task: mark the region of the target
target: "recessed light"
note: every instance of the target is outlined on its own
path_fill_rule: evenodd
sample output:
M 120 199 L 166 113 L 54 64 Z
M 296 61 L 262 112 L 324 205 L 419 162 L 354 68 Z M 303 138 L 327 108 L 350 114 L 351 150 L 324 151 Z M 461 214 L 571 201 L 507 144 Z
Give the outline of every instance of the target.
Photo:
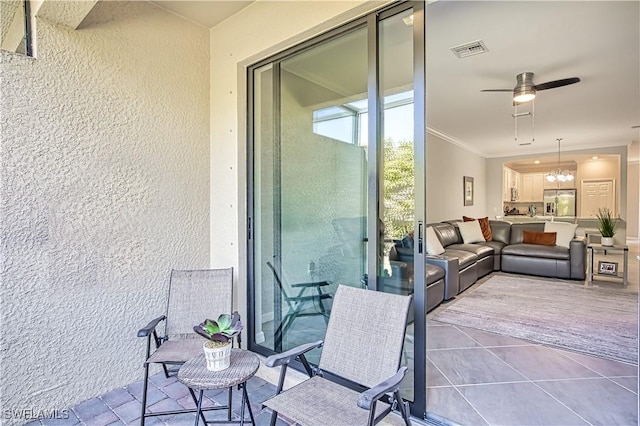
M 596 160 L 600 157 L 597 156 L 594 156 L 593 155 L 592 160 Z
M 540 161 L 539 160 L 535 160 L 534 163 L 535 164 L 540 164 Z

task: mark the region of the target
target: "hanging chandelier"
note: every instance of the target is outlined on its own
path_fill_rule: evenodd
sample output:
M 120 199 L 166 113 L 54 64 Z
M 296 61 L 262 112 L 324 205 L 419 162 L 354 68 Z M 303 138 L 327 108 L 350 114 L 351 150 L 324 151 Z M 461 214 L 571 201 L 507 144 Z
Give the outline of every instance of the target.
M 562 170 L 559 168 L 550 172 L 546 176 L 546 180 L 550 182 L 569 182 L 575 180 L 572 172 L 568 170 Z M 558 167 L 560 167 L 560 143 L 563 138 L 557 138 L 558 144 Z

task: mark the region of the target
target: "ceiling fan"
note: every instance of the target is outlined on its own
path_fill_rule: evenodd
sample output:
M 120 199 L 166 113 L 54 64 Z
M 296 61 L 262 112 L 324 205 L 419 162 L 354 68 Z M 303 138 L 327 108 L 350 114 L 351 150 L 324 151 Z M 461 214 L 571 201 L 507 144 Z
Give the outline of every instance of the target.
M 533 82 L 534 72 L 524 72 L 516 76 L 517 83 L 513 89 L 485 89 L 480 92 L 513 92 L 513 99 L 514 103 L 522 103 L 530 101 L 534 99 L 537 91 L 551 89 L 565 86 L 577 83 L 581 81 L 579 77 L 574 77 L 551 81 L 536 85 Z

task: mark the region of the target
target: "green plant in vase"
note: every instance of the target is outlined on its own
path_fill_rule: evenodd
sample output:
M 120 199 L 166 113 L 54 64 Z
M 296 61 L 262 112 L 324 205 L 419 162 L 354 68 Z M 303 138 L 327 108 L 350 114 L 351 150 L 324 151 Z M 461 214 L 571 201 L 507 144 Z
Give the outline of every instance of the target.
M 600 208 L 596 214 L 599 224 L 598 229 L 602 236 L 602 245 L 610 246 L 613 245 L 613 238 L 616 232 L 619 220 L 619 217 L 615 217 L 610 209 L 606 208 Z

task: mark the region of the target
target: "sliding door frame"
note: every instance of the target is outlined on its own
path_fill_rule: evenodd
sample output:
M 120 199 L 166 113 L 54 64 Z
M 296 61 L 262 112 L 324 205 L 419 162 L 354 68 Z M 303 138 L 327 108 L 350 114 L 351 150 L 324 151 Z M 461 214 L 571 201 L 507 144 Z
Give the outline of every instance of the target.
M 247 317 L 248 349 L 266 356 L 276 353 L 255 341 L 256 319 L 254 304 L 257 298 L 255 283 L 255 251 L 254 218 L 256 214 L 254 197 L 255 181 L 254 167 L 256 156 L 254 149 L 255 126 L 254 107 L 255 96 L 254 71 L 269 64 L 273 64 L 273 82 L 274 120 L 279 123 L 280 114 L 279 71 L 281 62 L 287 58 L 366 25 L 368 32 L 368 135 L 367 212 L 367 258 L 368 290 L 378 291 L 378 260 L 376 255 L 380 243 L 378 223 L 381 211 L 382 163 L 382 95 L 380 91 L 379 66 L 379 23 L 384 19 L 413 8 L 413 69 L 414 117 L 414 169 L 415 201 L 414 224 L 416 243 L 414 247 L 414 314 L 416 319 L 424 317 L 424 321 L 415 321 L 414 358 L 414 399 L 411 405 L 411 415 L 419 419 L 426 419 L 426 306 L 424 226 L 426 215 L 426 140 L 425 27 L 424 23 L 425 5 L 423 1 L 405 1 L 391 5 L 350 22 L 247 67 L 248 95 L 247 106 L 247 222 Z M 280 124 L 274 126 L 274 147 L 280 146 Z M 274 229 L 281 229 L 277 210 L 274 215 Z M 299 363 L 292 363 L 293 367 L 302 371 L 304 367 Z M 274 165 L 279 162 L 279 152 L 275 152 Z M 278 184 L 277 172 L 274 176 L 274 184 Z M 278 236 L 273 243 L 278 245 Z

